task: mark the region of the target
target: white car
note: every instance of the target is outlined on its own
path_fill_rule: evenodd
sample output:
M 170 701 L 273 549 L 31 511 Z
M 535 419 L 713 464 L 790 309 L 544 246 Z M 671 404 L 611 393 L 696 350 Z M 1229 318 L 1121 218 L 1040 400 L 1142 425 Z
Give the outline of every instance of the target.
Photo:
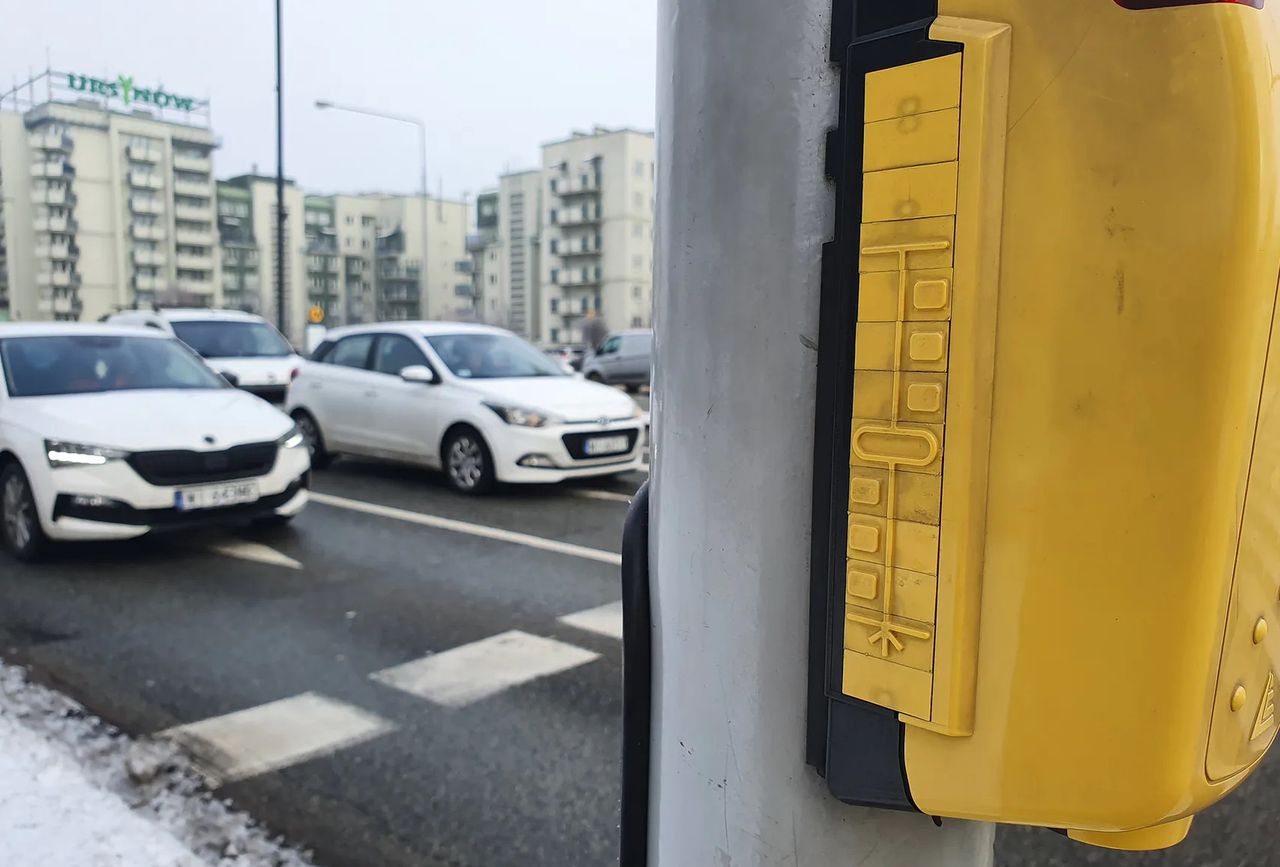
M 242 311 L 196 308 L 153 310 L 127 310 L 108 316 L 107 323 L 145 327 L 168 332 L 176 336 L 206 360 L 209 366 L 240 388 L 274 403 L 283 404 L 289 384 L 299 371 L 302 359 L 280 333 L 262 317 Z
M 647 417 L 630 397 L 618 390 L 567 376 L 559 364 L 516 335 L 494 327 L 442 322 L 402 322 L 341 328 L 331 331 L 291 387 L 286 407 L 308 439 L 314 466 L 321 466 L 337 452 L 443 469 L 451 485 L 464 493 L 483 493 L 497 482 L 542 483 L 640 470 Z
M 36 559 L 49 541 L 127 539 L 158 529 L 226 521 L 284 522 L 301 511 L 307 502 L 310 463 L 303 435 L 283 412 L 257 398 L 229 386 L 180 341 L 162 332 L 122 327 L 54 324 L 0 324 L 0 541 L 18 559 Z

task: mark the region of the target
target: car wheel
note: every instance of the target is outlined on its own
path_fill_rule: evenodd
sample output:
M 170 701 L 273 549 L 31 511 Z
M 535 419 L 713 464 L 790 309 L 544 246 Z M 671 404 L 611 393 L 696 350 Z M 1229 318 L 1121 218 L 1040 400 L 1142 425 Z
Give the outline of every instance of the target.
M 29 562 L 39 559 L 46 546 L 46 539 L 40 523 L 32 490 L 25 474 L 16 463 L 9 463 L 0 474 L 0 536 L 7 551 L 18 560 Z
M 294 418 L 305 439 L 309 453 L 312 468 L 323 469 L 330 465 L 333 459 L 333 455 L 327 451 L 322 434 L 317 423 L 309 413 L 303 412 L 296 412 Z
M 493 489 L 496 479 L 491 453 L 482 436 L 472 428 L 462 426 L 451 433 L 445 443 L 443 451 L 443 462 L 446 476 L 453 489 L 466 494 L 483 494 Z
M 586 375 L 586 379 L 590 381 L 595 383 L 604 384 L 604 379 L 598 372 L 592 371 Z

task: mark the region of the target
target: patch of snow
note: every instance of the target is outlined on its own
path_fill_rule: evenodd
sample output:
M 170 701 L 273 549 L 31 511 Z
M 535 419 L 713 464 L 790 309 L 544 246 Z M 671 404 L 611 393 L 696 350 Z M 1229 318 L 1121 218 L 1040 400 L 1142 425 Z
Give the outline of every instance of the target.
M 188 758 L 171 743 L 131 739 L 62 694 L 30 682 L 20 669 L 0 662 L 0 863 L 68 867 L 312 867 L 310 855 L 293 848 L 208 791 Z

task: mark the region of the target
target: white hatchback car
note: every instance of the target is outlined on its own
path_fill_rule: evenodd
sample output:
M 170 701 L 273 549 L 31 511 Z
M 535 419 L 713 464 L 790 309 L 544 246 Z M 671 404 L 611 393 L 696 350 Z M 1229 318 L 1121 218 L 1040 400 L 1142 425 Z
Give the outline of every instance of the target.
M 227 521 L 283 522 L 300 512 L 308 500 L 309 460 L 304 437 L 291 420 L 276 408 L 227 384 L 180 341 L 164 333 L 122 327 L 60 324 L 0 324 L 0 538 L 18 559 L 36 559 L 48 540 L 126 539 L 157 529 Z
M 273 403 L 283 404 L 289 384 L 300 368 L 302 359 L 280 333 L 266 320 L 254 314 L 233 310 L 194 308 L 175 308 L 154 310 L 127 310 L 108 316 L 107 323 L 140 326 L 168 332 L 176 336 L 204 358 L 209 366 L 239 387 Z
M 442 468 L 453 487 L 465 493 L 484 493 L 497 482 L 542 483 L 640 470 L 647 416 L 630 397 L 618 390 L 565 375 L 560 364 L 510 332 L 493 327 L 445 322 L 403 322 L 349 327 L 331 330 L 290 389 L 287 408 L 307 437 L 314 465 L 321 466 L 336 452 Z

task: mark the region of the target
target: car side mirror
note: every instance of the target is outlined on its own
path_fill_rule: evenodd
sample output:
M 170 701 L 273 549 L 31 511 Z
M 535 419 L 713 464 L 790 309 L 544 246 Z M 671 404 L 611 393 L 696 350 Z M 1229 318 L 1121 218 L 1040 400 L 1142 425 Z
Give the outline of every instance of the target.
M 231 372 L 227 371 L 220 371 L 219 374 L 231 387 L 239 387 L 239 380 L 238 376 Z
M 432 370 L 428 367 L 424 365 L 412 365 L 404 368 L 400 371 L 399 375 L 403 381 L 411 383 L 424 384 L 430 384 L 435 382 L 436 378 Z

